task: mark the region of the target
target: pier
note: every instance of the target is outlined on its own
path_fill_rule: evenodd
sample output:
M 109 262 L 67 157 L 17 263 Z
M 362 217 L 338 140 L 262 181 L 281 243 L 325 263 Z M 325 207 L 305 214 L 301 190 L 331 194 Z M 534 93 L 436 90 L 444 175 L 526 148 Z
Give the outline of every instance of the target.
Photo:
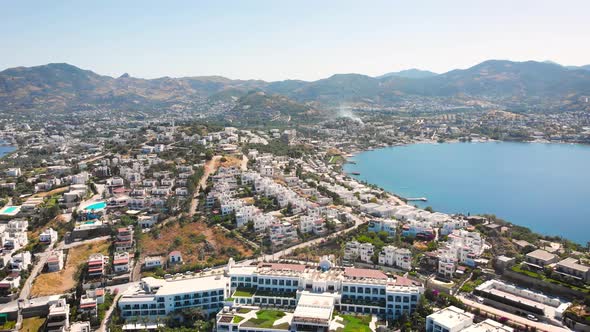
M 427 198 L 425 197 L 420 197 L 416 198 L 406 198 L 406 201 L 421 201 L 426 202 L 427 200 Z

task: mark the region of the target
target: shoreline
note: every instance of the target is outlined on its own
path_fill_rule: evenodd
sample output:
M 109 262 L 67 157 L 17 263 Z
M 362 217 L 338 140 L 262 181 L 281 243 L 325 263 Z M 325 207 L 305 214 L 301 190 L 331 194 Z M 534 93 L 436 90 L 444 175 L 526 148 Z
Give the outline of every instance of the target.
M 589 144 L 565 142 L 552 142 L 544 140 L 545 141 L 514 141 L 494 140 L 490 139 L 488 140 L 477 140 L 465 142 L 457 140 L 446 141 L 441 143 L 432 140 L 426 141 L 419 141 L 408 143 L 376 147 L 371 149 L 354 151 L 344 156 L 345 161 L 343 165 L 346 164 L 349 158 L 354 158 L 362 153 L 377 150 L 414 145 L 419 144 L 440 144 L 471 143 L 512 143 L 535 144 L 551 145 L 555 144 L 560 145 L 564 144 L 569 145 L 575 145 L 590 146 Z M 345 171 L 342 166 L 341 171 L 342 175 L 352 178 L 356 181 L 362 183 L 361 181 L 376 187 L 382 190 L 389 195 L 389 198 L 396 198 L 396 203 L 398 200 L 403 203 L 399 205 L 407 205 L 411 203 L 407 201 L 407 198 L 397 194 L 395 192 L 385 189 L 378 184 L 369 182 L 358 178 L 362 173 L 357 176 Z M 537 235 L 541 238 L 552 237 L 558 237 L 562 239 L 581 246 L 585 244 L 571 239 L 565 236 L 557 234 L 550 234 L 540 233 L 530 226 L 522 225 L 500 217 L 501 219 L 510 224 L 516 226 L 528 228 L 533 233 Z M 496 215 L 492 212 L 485 212 L 483 213 L 477 213 L 473 215 Z M 416 205 L 419 209 L 425 209 L 420 207 Z M 354 164 L 359 163 L 356 160 Z M 448 213 L 446 214 L 453 215 Z

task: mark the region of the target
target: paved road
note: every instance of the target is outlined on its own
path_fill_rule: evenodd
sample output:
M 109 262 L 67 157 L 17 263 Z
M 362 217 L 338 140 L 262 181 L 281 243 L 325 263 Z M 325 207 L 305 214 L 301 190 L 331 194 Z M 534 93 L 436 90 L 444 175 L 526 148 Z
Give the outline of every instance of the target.
M 42 270 L 48 258 L 48 254 L 52 247 L 53 246 L 48 246 L 45 251 L 37 255 L 39 259 L 33 267 L 29 276 L 25 282 L 21 291 L 19 295 L 19 300 L 23 300 L 29 298 L 32 285 L 34 280 Z
M 478 308 L 482 311 L 501 317 L 506 317 L 509 321 L 524 325 L 524 326 L 533 327 L 538 331 L 555 332 L 562 332 L 571 331 L 567 329 L 539 322 L 535 322 L 527 319 L 523 317 L 509 313 L 499 309 L 483 304 L 470 300 L 462 296 L 457 297 L 465 304 L 471 307 Z

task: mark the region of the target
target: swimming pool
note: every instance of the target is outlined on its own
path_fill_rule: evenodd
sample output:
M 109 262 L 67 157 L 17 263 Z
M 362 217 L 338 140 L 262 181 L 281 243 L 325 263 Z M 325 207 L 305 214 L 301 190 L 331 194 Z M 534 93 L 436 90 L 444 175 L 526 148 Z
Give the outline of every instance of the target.
M 104 209 L 106 206 L 106 202 L 98 202 L 87 206 L 87 207 L 84 208 L 84 210 L 89 211 L 93 210 L 96 211 Z
M 8 207 L 2 212 L 6 213 L 10 213 L 14 212 L 17 208 L 16 206 L 10 206 Z

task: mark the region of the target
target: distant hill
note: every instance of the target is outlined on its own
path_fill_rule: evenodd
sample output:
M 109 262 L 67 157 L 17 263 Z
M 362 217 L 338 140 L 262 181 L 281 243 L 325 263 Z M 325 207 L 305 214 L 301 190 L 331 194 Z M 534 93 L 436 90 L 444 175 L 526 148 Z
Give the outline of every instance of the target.
M 377 79 L 385 78 L 393 76 L 407 78 L 425 78 L 432 77 L 438 75 L 438 74 L 427 70 L 413 69 L 406 69 L 408 70 L 404 70 L 396 72 L 387 73 L 383 75 L 376 77 Z
M 584 65 L 582 66 L 567 66 L 566 68 L 575 70 L 577 69 L 582 70 L 586 70 L 590 71 L 590 65 Z
M 267 82 L 259 80 L 234 80 L 218 76 L 144 79 L 125 74 L 117 78 L 102 75 L 67 64 L 50 64 L 41 66 L 11 68 L 0 72 L 0 110 L 18 111 L 23 110 L 75 110 L 82 106 L 107 108 L 119 110 L 135 109 L 144 110 L 159 110 L 175 104 L 191 105 L 194 101 L 230 101 L 243 105 L 251 105 L 270 115 L 269 108 L 292 117 L 302 114 L 309 114 L 310 110 L 349 103 L 361 105 L 386 106 L 403 99 L 423 96 L 428 97 L 464 97 L 505 99 L 515 103 L 537 102 L 543 98 L 552 102 L 567 101 L 568 105 L 576 105 L 577 97 L 590 95 L 590 66 L 566 67 L 550 62 L 489 60 L 469 68 L 438 74 L 415 69 L 387 74 L 377 78 L 358 74 L 339 74 L 315 81 L 288 80 L 276 82 Z M 231 113 L 235 115 L 245 110 L 237 108 Z
M 251 124 L 257 124 L 269 122 L 282 123 L 287 123 L 293 120 L 301 120 L 318 116 L 320 114 L 311 107 L 296 102 L 283 95 L 269 94 L 262 91 L 251 91 L 239 98 L 236 104 L 229 113 L 224 114 L 224 118 L 239 122 L 245 122 Z

